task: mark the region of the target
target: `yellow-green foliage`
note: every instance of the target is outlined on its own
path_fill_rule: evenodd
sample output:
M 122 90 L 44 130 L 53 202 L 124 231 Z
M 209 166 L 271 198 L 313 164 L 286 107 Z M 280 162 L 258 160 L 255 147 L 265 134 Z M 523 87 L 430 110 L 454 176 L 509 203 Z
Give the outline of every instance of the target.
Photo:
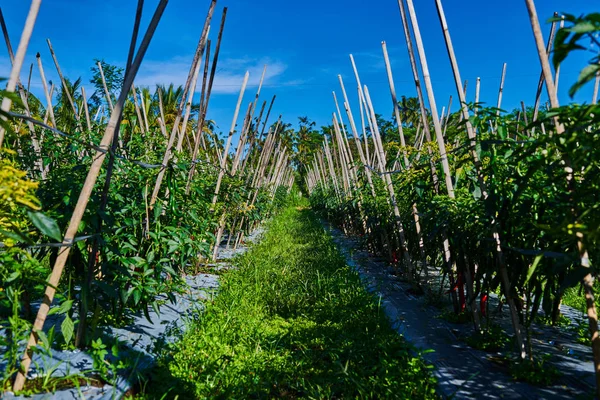
M 15 243 L 6 234 L 10 232 L 15 233 L 19 233 L 27 229 L 31 225 L 25 212 L 32 210 L 38 210 L 41 208 L 40 203 L 35 195 L 35 191 L 38 187 L 38 183 L 27 179 L 26 172 L 20 170 L 15 167 L 14 163 L 6 159 L 0 160 L 0 240 L 9 246 Z

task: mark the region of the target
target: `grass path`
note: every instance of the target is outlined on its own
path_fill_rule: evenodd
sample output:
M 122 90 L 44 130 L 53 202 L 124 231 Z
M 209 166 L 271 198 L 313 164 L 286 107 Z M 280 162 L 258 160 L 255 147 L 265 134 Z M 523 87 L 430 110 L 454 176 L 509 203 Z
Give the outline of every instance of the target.
M 435 398 L 435 382 L 421 358 L 414 355 L 411 346 L 391 328 L 377 300 L 365 290 L 357 273 L 346 265 L 343 257 L 312 211 L 307 209 L 288 208 L 271 222 L 263 240 L 237 261 L 240 268 L 225 275 L 217 297 L 189 328 L 182 339 L 167 349 L 159 363 L 160 367 L 145 392 L 161 398 L 161 393 L 168 393 L 167 397 L 196 398 Z

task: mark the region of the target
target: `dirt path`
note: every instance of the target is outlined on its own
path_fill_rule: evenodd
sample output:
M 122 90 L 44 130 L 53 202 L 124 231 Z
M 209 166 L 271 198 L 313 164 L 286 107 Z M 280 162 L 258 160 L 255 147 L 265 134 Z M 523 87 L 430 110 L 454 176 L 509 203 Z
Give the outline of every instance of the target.
M 347 237 L 340 231 L 325 224 L 349 264 L 357 269 L 369 289 L 380 296 L 382 304 L 395 329 L 421 350 L 434 350 L 423 357 L 435 367 L 434 373 L 439 381 L 439 390 L 442 395 L 463 399 L 554 399 L 593 398 L 593 366 L 590 349 L 575 342 L 573 335 L 552 328 L 535 326 L 534 331 L 535 337 L 532 342 L 538 354 L 547 353 L 552 355 L 553 362 L 562 374 L 560 380 L 550 387 L 538 387 L 513 380 L 504 366 L 493 359 L 499 353 L 488 353 L 473 349 L 459 339 L 472 329 L 468 324 L 452 324 L 440 318 L 441 310 L 425 304 L 424 297 L 418 298 L 409 293 L 409 285 L 400 281 L 386 264 L 373 258 L 365 251 L 359 250 L 360 246 L 356 239 Z M 493 320 L 509 332 L 510 324 L 507 314 Z M 573 309 L 564 311 L 573 313 Z

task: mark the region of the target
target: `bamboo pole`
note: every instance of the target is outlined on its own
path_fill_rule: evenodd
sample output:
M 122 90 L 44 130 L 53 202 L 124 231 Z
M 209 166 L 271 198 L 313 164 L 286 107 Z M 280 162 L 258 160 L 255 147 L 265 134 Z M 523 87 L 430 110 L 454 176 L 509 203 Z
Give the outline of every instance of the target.
M 454 198 L 454 191 L 447 154 L 445 146 L 440 123 L 434 94 L 425 53 L 418 23 L 414 7 L 412 0 L 407 0 L 408 9 L 413 28 L 416 44 L 420 59 L 422 71 L 430 107 L 439 150 L 441 157 L 441 161 L 444 173 L 447 191 L 450 198 Z
M 47 124 L 50 117 L 50 108 L 48 107 L 46 107 L 44 118 L 43 122 L 45 123 L 43 124 Z M 55 87 L 54 83 L 52 83 L 49 92 L 49 97 L 52 99 L 54 93 Z M 43 138 L 43 132 L 42 134 L 42 140 Z
M 112 113 L 113 107 L 114 109 L 110 93 L 108 89 L 103 70 L 100 60 L 99 62 L 98 60 L 97 64 L 100 74 L 105 94 L 106 99 L 111 111 Z
M 221 43 L 227 15 L 227 6 L 223 9 L 217 42 L 215 49 L 215 53 L 211 67 L 210 77 L 208 83 L 204 105 L 201 104 L 201 110 L 199 114 L 198 124 L 196 137 L 200 138 L 203 134 L 202 128 L 203 129 L 206 119 L 210 99 L 220 52 Z M 193 163 L 189 173 L 186 188 L 186 195 L 188 195 L 190 190 L 191 181 L 196 169 L 196 164 Z M 196 141 L 192 156 L 193 161 L 197 158 L 197 154 L 199 150 L 198 139 Z M 215 141 L 215 149 L 220 164 L 222 161 L 217 146 Z M 210 138 L 214 141 L 214 136 Z
M 17 375 L 13 387 L 13 391 L 18 392 L 22 390 L 31 361 L 31 347 L 36 345 L 38 338 L 37 332 L 42 330 L 52 302 L 73 242 L 97 179 L 108 149 L 112 141 L 115 131 L 117 122 L 120 118 L 130 87 L 138 71 L 144 56 L 161 17 L 169 0 L 161 0 L 152 19 L 129 72 L 124 79 L 124 84 L 115 109 L 108 124 L 99 146 L 105 151 L 97 151 L 83 186 L 70 221 L 59 252 L 49 279 L 44 298 L 40 307 L 30 335 L 26 350 L 21 363 L 20 370 Z
M 410 31 L 410 26 L 412 22 L 415 35 L 415 39 L 421 63 L 428 96 L 430 99 L 430 104 L 436 109 L 435 113 L 431 112 L 438 145 L 443 144 L 443 135 L 440 135 L 441 131 L 440 122 L 436 122 L 437 118 L 437 109 L 435 106 L 435 101 L 431 101 L 433 92 L 422 41 L 412 1 L 408 1 L 410 20 L 409 21 L 403 0 L 398 0 L 399 8 L 404 29 L 406 42 L 416 87 L 420 105 L 425 138 L 431 143 L 431 136 L 421 87 L 417 67 Z M 452 260 L 449 241 L 445 233 L 442 233 L 443 239 L 443 253 L 444 261 L 450 274 L 456 270 L 455 266 Z M 430 147 L 428 147 L 434 192 L 439 195 L 440 191 L 436 168 L 433 158 L 433 153 Z M 447 160 L 442 158 L 442 163 L 447 189 L 452 189 L 448 192 L 450 198 L 454 195 L 452 187 L 447 184 L 452 182 L 449 178 L 449 166 Z M 458 304 L 456 295 L 456 291 L 452 291 L 452 298 L 455 310 L 458 310 Z M 452 97 L 450 97 L 448 108 L 448 116 L 450 113 Z
M 32 0 L 30 8 L 21 37 L 13 63 L 6 89 L 9 93 L 14 92 L 19 80 L 21 70 L 29 43 L 37 17 L 41 3 L 41 0 Z M 11 97 L 5 96 L 2 101 L 0 108 L 2 111 L 6 112 L 10 111 L 12 104 Z M 0 150 L 2 147 L 5 135 L 5 129 L 0 126 Z
M 192 152 L 192 160 L 195 160 L 200 144 L 202 147 L 208 160 L 209 160 L 204 132 L 204 123 L 206 116 L 205 109 L 204 111 L 207 91 L 210 58 L 211 54 L 211 41 L 208 39 L 205 55 L 204 69 L 203 73 L 199 109 L 198 114 L 197 131 L 194 140 L 194 148 Z M 186 187 L 186 194 L 188 190 Z
M 558 92 L 559 83 L 561 67 L 561 64 L 559 64 L 556 68 L 555 74 L 555 78 L 554 82 L 555 86 L 555 90 Z M 565 17 L 563 14 L 561 17 L 561 21 L 559 26 L 559 30 L 564 28 L 565 21 Z
M 425 106 L 423 93 L 418 71 L 412 40 L 411 41 L 410 27 L 403 0 L 398 0 L 399 9 L 401 16 L 409 58 L 413 74 L 413 78 L 418 98 L 424 137 L 427 142 L 431 142 L 432 140 L 427 113 Z M 437 194 L 439 191 L 439 184 L 436 165 L 433 160 L 433 150 L 428 146 L 428 150 L 430 157 L 430 165 L 432 176 L 432 181 L 434 186 L 434 190 Z M 448 112 L 450 112 L 452 97 L 450 97 L 450 103 L 448 106 Z
M 217 201 L 222 180 L 225 173 L 227 158 L 232 138 L 234 132 L 238 117 L 239 112 L 248 80 L 249 76 L 249 72 L 246 72 L 242 85 L 238 99 L 232 122 L 228 137 L 225 148 L 224 148 L 222 160 L 215 190 L 211 204 L 211 209 L 213 209 Z
M 240 159 L 243 153 L 247 138 L 248 132 L 248 127 L 250 123 L 253 104 L 249 103 L 245 118 L 242 127 L 235 156 L 233 160 L 230 174 L 233 176 L 236 174 Z
M 465 99 L 465 95 L 460 86 L 460 74 L 444 12 L 441 0 L 436 0 L 437 9 L 444 34 L 447 47 L 448 53 L 453 71 L 457 90 L 462 107 L 463 116 L 466 121 L 466 125 L 468 136 L 470 140 L 470 152 L 473 159 L 477 174 L 479 185 L 485 201 L 488 197 L 488 191 L 481 170 L 481 164 L 475 149 L 475 132 L 469 118 L 469 114 Z M 504 259 L 500 238 L 498 231 L 498 225 L 494 215 L 492 218 L 492 232 L 496 245 L 496 251 L 500 266 L 500 270 L 506 297 L 509 303 L 511 314 L 511 318 L 517 341 L 521 358 L 524 358 L 524 346 L 518 318 L 518 314 L 511 294 L 510 285 Z M 474 304 L 474 299 L 471 297 L 472 303 L 471 305 L 476 329 L 479 329 L 479 316 L 477 308 Z M 466 276 L 466 280 L 472 283 L 472 279 L 470 275 L 470 271 L 467 267 Z M 472 294 L 472 287 L 469 283 L 468 288 L 471 292 L 470 297 Z
M 361 124 L 364 143 L 365 149 L 365 156 L 367 166 L 372 164 L 372 160 L 370 156 L 369 148 L 368 139 L 366 131 L 366 128 L 364 108 L 363 102 L 360 99 L 360 87 L 359 85 L 357 90 L 359 95 L 359 111 L 361 119 Z
M 400 113 L 392 72 L 391 65 L 387 49 L 386 42 L 382 40 L 382 47 L 388 78 L 391 96 L 393 104 L 395 117 L 398 127 L 399 134 L 401 145 L 403 148 L 404 167 L 408 168 L 409 163 L 406 151 L 406 145 Z
M 251 136 L 249 146 L 249 150 L 247 155 L 244 159 L 242 165 L 242 169 L 245 170 L 247 165 L 250 164 L 250 168 L 252 168 L 252 161 L 255 156 L 255 152 L 250 151 L 254 148 L 255 141 L 260 138 L 258 138 L 258 131 L 267 102 L 266 99 L 262 104 L 256 124 L 254 127 L 254 130 Z M 249 173 L 246 183 L 247 184 L 251 176 Z
M 338 78 L 341 88 L 344 99 L 344 107 L 349 120 L 350 126 L 358 152 L 360 160 L 363 166 L 368 183 L 371 189 L 372 196 L 375 198 L 376 197 L 375 190 L 372 178 L 371 170 L 368 168 L 369 162 L 365 154 L 358 132 L 351 109 L 343 80 L 341 75 L 338 75 Z M 363 131 L 365 131 L 364 138 L 365 136 L 365 147 L 368 148 L 368 145 L 366 141 L 366 132 L 364 129 L 364 121 L 363 123 Z M 361 105 L 361 115 L 362 113 L 362 102 L 358 101 Z
M 42 155 L 41 154 L 41 144 L 36 132 L 34 124 L 29 119 L 26 123 L 29 129 L 31 135 L 34 151 L 37 156 L 37 160 L 35 162 L 36 167 L 40 172 L 42 180 L 46 179 L 47 170 L 44 168 Z M 28 78 L 27 91 L 24 90 L 19 78 L 17 78 L 16 88 L 18 88 L 20 98 L 23 104 L 25 115 L 31 118 L 31 114 L 28 103 L 28 97 L 33 67 L 33 64 L 31 64 Z M 11 64 L 14 68 L 15 62 L 15 57 L 1 8 L 0 9 L 0 24 L 8 51 Z M 3 128 L 0 127 L 0 150 L 2 146 Z
M 197 82 L 198 80 L 202 64 L 201 61 L 203 54 L 200 54 L 195 62 L 195 66 L 194 71 L 192 76 L 191 85 L 188 96 L 188 99 L 185 106 L 185 111 L 182 125 L 178 139 L 176 147 L 177 153 L 182 151 L 183 140 L 186 135 L 187 127 L 191 111 L 192 104 L 194 95 L 196 91 Z M 208 37 L 210 30 L 210 25 L 209 23 L 205 36 L 205 43 L 208 43 L 207 37 Z M 209 18 L 212 19 L 212 7 L 209 13 Z M 202 52 L 206 51 L 206 44 L 203 45 Z
M 81 86 L 82 100 L 86 118 L 86 122 L 88 130 L 89 131 L 91 131 L 91 123 L 86 93 L 84 86 Z
M 144 121 L 140 107 L 140 104 L 137 99 L 137 92 L 135 88 L 135 85 L 132 84 L 132 88 L 131 92 L 136 113 L 138 120 L 138 122 L 142 135 L 146 135 L 148 133 L 145 129 Z
M 403 257 L 410 274 L 412 275 L 412 264 L 408 250 L 407 243 L 399 209 L 397 203 L 394 189 L 390 174 L 383 170 L 383 178 L 389 194 L 394 213 L 399 242 L 398 244 L 403 254 Z M 376 117 L 367 86 L 364 86 L 364 92 L 367 108 L 371 116 L 373 122 L 372 126 L 374 135 L 374 140 L 378 145 L 379 156 L 381 161 L 384 166 L 386 165 L 386 160 L 380 133 L 379 128 L 376 122 Z
M 542 70 L 539 77 L 534 106 L 532 121 L 533 122 L 537 121 L 541 99 L 542 92 L 545 78 L 544 71 Z M 555 35 L 556 31 L 556 21 L 553 21 L 551 25 L 550 35 L 549 35 L 545 50 L 546 54 L 546 57 L 549 57 L 552 50 Z M 558 16 L 558 12 L 554 12 L 554 17 Z
M 374 125 L 377 126 L 376 118 L 372 120 L 368 106 L 366 100 L 363 88 L 353 55 L 350 53 L 350 58 L 353 69 L 359 90 L 359 101 L 361 101 L 364 107 L 369 125 L 371 129 L 371 133 L 373 136 Z M 379 164 L 379 168 L 381 172 L 384 172 L 386 167 L 384 161 L 380 158 L 381 153 L 378 148 L 379 143 L 374 137 L 373 140 L 375 148 L 375 153 L 377 156 Z M 368 148 L 368 143 L 366 133 L 365 135 L 365 144 Z
M 449 97 L 449 100 L 447 108 L 447 112 L 445 120 L 441 122 L 445 128 L 448 124 L 451 113 L 451 109 L 453 100 L 453 96 L 451 94 Z
M 53 109 L 51 96 L 48 90 L 47 83 L 42 63 L 40 54 L 37 53 L 36 57 L 41 78 L 46 99 L 47 105 L 47 110 L 53 125 L 53 127 L 57 128 L 56 122 Z
M 477 116 L 478 112 L 478 107 L 480 96 L 480 81 L 481 81 L 480 77 L 477 77 L 476 86 L 475 98 L 474 115 Z
M 507 63 L 504 63 L 503 65 L 500 84 L 498 94 L 497 106 L 497 110 L 496 115 L 499 116 L 502 102 L 503 93 L 505 80 L 507 65 Z
M 324 148 L 327 161 L 331 180 L 333 181 L 333 184 L 337 194 L 338 192 L 339 194 L 339 185 L 337 181 L 337 177 L 335 171 L 331 154 L 328 141 L 326 134 L 324 137 L 324 141 L 325 145 Z
M 596 381 L 596 396 L 600 398 L 600 337 L 598 334 L 598 316 L 594 296 L 594 278 L 590 271 L 585 275 L 582 281 L 585 293 L 588 319 L 591 336 L 592 348 Z M 552 73 L 546 50 L 543 44 L 543 38 L 535 5 L 533 0 L 525 0 L 529 15 L 532 28 L 543 73 L 549 100 L 552 108 L 557 108 L 560 106 L 552 77 Z M 580 265 L 588 271 L 592 270 L 591 269 L 588 253 L 584 243 L 584 234 L 576 229 L 575 235 L 577 239 L 577 243 L 580 260 Z M 567 184 L 572 197 L 575 193 L 575 183 L 573 167 L 570 163 L 570 160 L 566 160 Z M 576 206 L 574 205 L 572 212 L 575 220 L 573 226 L 578 226 L 579 224 Z M 558 134 L 564 133 L 564 127 L 561 122 L 556 121 L 556 129 Z
M 80 118 L 74 103 L 72 94 L 71 94 L 61 70 L 55 53 L 51 43 L 50 39 L 47 39 L 47 43 L 52 57 L 58 74 L 62 84 L 64 93 L 65 93 L 69 103 L 70 104 L 76 119 L 77 125 L 80 130 L 82 129 L 80 121 Z

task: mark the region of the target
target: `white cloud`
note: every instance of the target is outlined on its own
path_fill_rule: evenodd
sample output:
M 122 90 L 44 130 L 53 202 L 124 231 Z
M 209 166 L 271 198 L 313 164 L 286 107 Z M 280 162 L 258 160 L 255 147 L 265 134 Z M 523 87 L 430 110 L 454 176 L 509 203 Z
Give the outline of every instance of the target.
M 288 66 L 281 61 L 268 58 L 253 59 L 247 58 L 237 58 L 221 59 L 218 64 L 213 87 L 213 93 L 226 94 L 234 94 L 239 92 L 246 70 L 250 75 L 247 87 L 258 87 L 265 63 L 267 67 L 264 83 L 265 86 L 289 85 L 290 83 L 297 84 L 297 80 L 287 82 L 282 78 Z M 184 85 L 188 75 L 191 64 L 191 58 L 176 57 L 166 61 L 157 61 L 147 60 L 142 64 L 136 80 L 137 85 L 152 87 L 157 84 L 167 84 Z M 201 75 L 196 89 L 198 93 L 201 89 Z

